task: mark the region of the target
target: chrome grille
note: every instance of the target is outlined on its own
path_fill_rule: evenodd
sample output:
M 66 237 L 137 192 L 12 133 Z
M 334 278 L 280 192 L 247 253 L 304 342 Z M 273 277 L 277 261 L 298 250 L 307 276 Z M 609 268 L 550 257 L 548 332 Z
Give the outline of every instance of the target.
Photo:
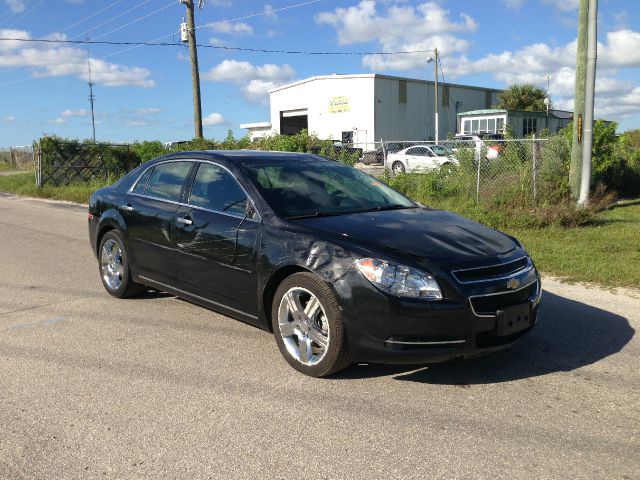
M 522 272 L 527 269 L 531 268 L 532 264 L 528 257 L 523 257 L 516 260 L 502 264 L 466 269 L 453 270 L 452 274 L 457 281 L 462 284 L 471 283 L 491 281 L 509 277 Z

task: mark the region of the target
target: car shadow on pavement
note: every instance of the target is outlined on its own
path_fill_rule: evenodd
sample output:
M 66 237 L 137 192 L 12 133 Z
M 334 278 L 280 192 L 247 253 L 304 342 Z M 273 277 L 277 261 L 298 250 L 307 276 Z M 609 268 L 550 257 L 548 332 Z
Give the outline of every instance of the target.
M 467 385 L 497 383 L 534 377 L 556 372 L 570 371 L 599 361 L 620 351 L 631 339 L 635 332 L 625 317 L 545 291 L 538 324 L 531 332 L 507 350 L 475 359 L 423 366 L 395 366 L 366 364 L 354 365 L 335 378 L 361 378 L 392 375 L 398 380 L 435 384 L 467 386 Z

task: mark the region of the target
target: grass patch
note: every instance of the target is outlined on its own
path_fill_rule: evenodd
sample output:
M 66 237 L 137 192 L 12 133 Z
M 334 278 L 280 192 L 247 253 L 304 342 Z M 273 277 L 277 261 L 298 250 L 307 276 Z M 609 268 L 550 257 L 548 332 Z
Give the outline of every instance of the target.
M 45 185 L 42 189 L 38 189 L 35 184 L 34 176 L 32 172 L 4 177 L 0 176 L 0 192 L 14 193 L 19 195 L 60 200 L 64 200 L 87 204 L 91 193 L 107 184 L 105 181 L 96 181 L 88 183 L 78 183 L 65 186 L 55 186 Z
M 4 161 L 0 161 L 0 172 L 8 171 L 12 171 L 25 170 L 26 172 L 26 168 L 24 166 L 18 167 L 14 166 L 10 163 Z M 30 164 L 29 166 L 26 167 L 30 167 Z
M 507 233 L 516 236 L 525 246 L 541 271 L 563 277 L 569 280 L 592 282 L 613 287 L 618 286 L 640 288 L 640 204 L 612 209 L 599 213 L 592 224 L 576 228 L 565 228 L 553 226 L 542 229 L 520 228 L 506 229 Z

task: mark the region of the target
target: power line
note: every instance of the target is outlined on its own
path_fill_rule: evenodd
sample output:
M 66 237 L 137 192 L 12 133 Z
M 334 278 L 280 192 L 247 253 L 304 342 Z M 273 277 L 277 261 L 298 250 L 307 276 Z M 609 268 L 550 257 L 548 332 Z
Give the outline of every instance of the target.
M 60 31 L 60 32 L 64 32 L 71 29 L 80 24 L 98 15 L 120 3 L 125 0 L 117 0 L 112 3 L 98 11 L 68 26 L 61 30 Z
M 114 29 L 106 33 L 100 35 L 94 38 L 97 39 L 102 38 L 116 32 L 120 30 L 136 23 L 152 16 L 176 4 L 173 1 L 168 4 L 160 8 L 129 22 Z
M 273 14 L 277 12 L 308 5 L 320 2 L 323 0 L 311 0 L 306 2 L 305 2 L 287 6 L 276 9 L 266 10 L 262 12 L 248 15 L 234 19 L 213 22 L 195 27 L 197 29 L 209 27 L 220 24 L 232 22 L 251 18 L 264 15 Z
M 91 32 L 118 19 L 127 14 L 139 8 L 145 4 L 150 2 L 152 0 L 146 0 L 141 3 L 139 3 L 133 7 L 93 27 L 72 37 L 75 38 L 82 37 Z
M 290 9 L 295 8 L 322 1 L 323 0 L 313 0 L 307 2 L 290 5 L 276 9 L 267 10 L 260 12 L 239 17 L 232 19 L 218 21 L 195 27 L 195 29 L 198 29 L 215 25 L 230 23 L 260 16 L 272 14 Z M 102 59 L 114 56 L 140 47 L 145 45 L 136 45 L 99 57 Z M 172 37 L 176 33 L 169 33 L 171 34 L 164 35 L 144 43 L 149 43 L 158 42 L 167 38 Z
M 246 47 L 238 47 L 203 44 L 198 44 L 197 47 L 214 49 L 260 53 L 311 55 L 352 56 L 377 55 L 421 54 L 431 52 L 430 50 L 394 51 L 389 52 L 381 51 L 361 52 L 313 51 L 291 50 L 277 50 Z M 73 44 L 84 45 L 88 44 L 101 45 L 126 45 L 139 47 L 144 46 L 169 47 L 182 47 L 182 43 L 168 42 L 146 42 L 124 41 L 88 40 L 37 39 L 12 38 L 0 37 L 0 41 L 9 41 L 28 42 L 35 43 L 39 42 L 46 43 Z
M 42 4 L 43 0 L 40 0 L 35 3 L 18 18 L 6 27 L 4 27 L 8 29 L 14 26 L 31 13 L 34 9 Z

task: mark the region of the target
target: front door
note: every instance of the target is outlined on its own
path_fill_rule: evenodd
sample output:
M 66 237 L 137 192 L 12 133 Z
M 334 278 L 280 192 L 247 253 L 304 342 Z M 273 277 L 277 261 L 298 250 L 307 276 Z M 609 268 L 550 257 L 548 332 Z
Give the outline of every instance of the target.
M 176 217 L 176 255 L 179 283 L 186 290 L 211 301 L 251 315 L 257 315 L 257 288 L 256 267 L 259 244 L 260 223 L 253 219 L 253 214 L 247 215 L 247 195 L 229 171 L 217 165 L 202 162 L 198 168 L 189 194 L 184 205 L 178 209 Z
M 158 164 L 147 171 L 140 179 L 131 192 L 127 194 L 125 204 L 120 206 L 120 212 L 125 220 L 131 263 L 135 274 L 166 283 L 175 283 L 175 261 L 173 240 L 175 217 L 186 179 L 193 163 L 186 161 L 173 161 Z

